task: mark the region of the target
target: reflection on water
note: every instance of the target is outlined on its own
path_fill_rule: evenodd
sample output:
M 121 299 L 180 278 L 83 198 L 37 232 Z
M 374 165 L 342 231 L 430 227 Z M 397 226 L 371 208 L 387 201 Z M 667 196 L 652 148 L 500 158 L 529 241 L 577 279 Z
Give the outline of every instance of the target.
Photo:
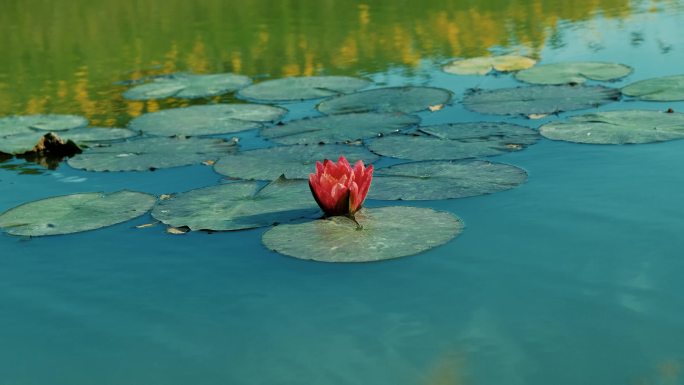
M 161 1 L 111 0 L 96 1 L 9 0 L 4 2 L 0 14 L 0 52 L 4 53 L 0 66 L 0 114 L 75 113 L 85 115 L 98 125 L 124 125 L 132 117 L 161 108 L 158 103 L 123 101 L 120 95 L 125 86 L 113 86 L 114 82 L 146 75 L 178 71 L 211 72 L 231 71 L 256 76 L 276 76 L 330 74 L 360 74 L 386 70 L 391 65 L 411 70 L 425 58 L 434 59 L 483 55 L 490 51 L 521 51 L 534 55 L 539 53 L 550 35 L 552 44 L 563 44 L 559 29 L 560 22 L 583 20 L 598 14 L 611 18 L 627 18 L 636 8 L 627 0 L 506 0 L 445 2 L 440 0 L 428 0 L 419 2 L 382 0 L 345 2 L 293 0 L 274 3 L 270 0 L 240 1 L 209 0 L 198 3 L 176 0 Z

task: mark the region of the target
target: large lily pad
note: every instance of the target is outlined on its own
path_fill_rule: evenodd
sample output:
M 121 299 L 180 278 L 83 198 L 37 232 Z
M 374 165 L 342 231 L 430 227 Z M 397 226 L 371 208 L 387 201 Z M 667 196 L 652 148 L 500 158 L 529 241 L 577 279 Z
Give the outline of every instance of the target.
M 193 74 L 184 74 L 180 73 L 156 78 L 151 82 L 134 87 L 123 93 L 124 98 L 134 100 L 140 100 L 159 99 L 171 97 L 192 99 L 213 96 L 235 91 L 248 85 L 251 84 L 251 79 L 247 76 L 230 73 L 212 74 L 205 75 Z
M 13 235 L 28 236 L 37 236 L 56 235 L 73 233 L 96 229 L 127 221 L 142 215 L 151 209 L 157 199 L 149 194 L 130 191 L 119 191 L 112 193 L 87 193 L 53 197 L 24 204 L 11 209 L 0 215 L 0 228 Z
M 376 161 L 379 157 L 361 146 L 339 145 L 294 145 L 259 149 L 239 152 L 222 157 L 214 166 L 216 172 L 234 178 L 256 180 L 273 180 L 282 175 L 289 179 L 308 179 L 310 173 L 315 172 L 316 161 L 322 161 L 326 159 L 337 160 L 342 154 L 352 163 L 362 159 L 367 164 Z
M 236 142 L 228 142 L 221 139 L 189 138 L 179 138 L 146 138 L 92 147 L 68 160 L 70 166 L 91 171 L 142 171 L 196 164 L 206 161 L 215 160 L 221 156 L 236 151 Z
M 518 80 L 534 84 L 554 85 L 567 84 L 580 84 L 588 80 L 606 81 L 619 79 L 628 75 L 634 70 L 631 67 L 617 63 L 595 62 L 565 62 L 561 63 L 555 63 L 536 66 L 519 72 L 515 75 Z
M 49 115 L 8 116 L 0 119 L 0 136 L 6 136 L 28 132 L 36 130 L 45 131 L 62 131 L 87 126 L 88 120 L 84 117 L 72 115 Z
M 180 194 L 170 199 L 160 201 L 153 211 L 152 216 L 164 223 L 176 227 L 186 226 L 192 230 L 235 230 L 267 226 L 321 213 L 312 197 L 307 181 L 279 178 L 264 187 L 260 183 L 252 181 L 242 181 L 203 188 Z
M 395 112 L 412 113 L 428 109 L 431 106 L 447 104 L 451 98 L 451 92 L 445 89 L 429 87 L 409 87 L 391 87 L 368 90 L 332 98 L 326 100 L 320 103 L 317 107 L 319 111 L 325 114 L 339 114 L 369 112 Z
M 393 200 L 434 200 L 459 198 L 482 195 L 507 190 L 518 186 L 526 181 L 527 175 L 525 171 L 517 167 L 505 164 L 478 160 L 460 160 L 458 161 L 431 161 L 400 164 L 385 168 L 377 169 L 368 195 L 368 199 Z
M 494 70 L 501 72 L 506 72 L 517 71 L 529 68 L 536 64 L 536 60 L 527 57 L 515 55 L 501 55 L 503 56 L 482 57 L 478 57 L 459 60 L 456 60 L 443 67 L 444 72 L 461 75 L 485 75 Z
M 405 134 L 386 136 L 371 140 L 367 144 L 370 150 L 380 155 L 403 159 L 418 160 L 452 160 L 497 155 L 502 153 L 520 150 L 526 146 L 536 143 L 540 136 L 536 131 L 526 127 L 507 123 L 491 122 L 474 122 L 437 125 L 420 127 L 416 134 L 412 135 Z
M 311 76 L 309 77 L 290 77 L 265 81 L 248 87 L 243 89 L 238 93 L 238 97 L 249 100 L 264 102 L 279 102 L 323 98 L 353 92 L 368 86 L 372 83 L 367 80 L 352 77 L 340 76 Z
M 262 123 L 270 122 L 278 120 L 288 112 L 284 108 L 254 104 L 217 104 L 215 105 L 202 105 L 164 110 L 152 113 L 144 114 L 130 122 L 129 128 L 140 131 L 150 135 L 163 136 L 170 136 L 179 135 L 194 136 L 224 134 L 232 133 L 262 127 Z
M 370 137 L 396 132 L 414 125 L 421 120 L 416 116 L 394 113 L 355 113 L 351 114 L 335 115 L 303 119 L 289 122 L 283 125 L 277 125 L 261 129 L 261 136 L 278 143 L 285 144 L 304 144 L 337 143 L 351 142 Z
M 93 143 L 129 138 L 137 135 L 134 131 L 120 128 L 99 128 L 101 127 L 85 128 L 84 127 L 65 131 L 60 131 L 58 135 L 62 139 L 66 141 L 70 140 L 79 145 L 85 147 Z M 12 154 L 20 154 L 32 151 L 45 134 L 45 132 L 31 131 L 0 137 L 0 152 Z
M 618 100 L 620 96 L 620 90 L 599 86 L 566 86 L 537 86 L 510 88 L 473 92 L 465 96 L 463 102 L 466 108 L 479 113 L 503 115 L 522 115 L 549 114 L 559 112 L 592 108 Z
M 455 215 L 426 208 L 396 206 L 368 209 L 364 208 L 355 215 L 360 227 L 348 217 L 334 217 L 300 224 L 280 225 L 266 232 L 262 237 L 262 241 L 266 247 L 279 253 L 301 259 L 325 262 L 372 262 L 402 257 L 417 254 L 448 242 L 459 234 L 463 228 L 462 222 Z
M 635 97 L 642 100 L 653 101 L 677 101 L 684 100 L 684 75 L 670 76 L 648 79 L 632 83 L 622 88 L 622 92 L 626 95 Z
M 630 110 L 626 111 L 611 111 L 570 117 L 567 122 L 554 122 L 544 125 L 540 129 L 541 134 L 550 139 L 582 143 L 601 144 L 621 144 L 657 142 L 684 138 L 684 114 L 641 110 Z

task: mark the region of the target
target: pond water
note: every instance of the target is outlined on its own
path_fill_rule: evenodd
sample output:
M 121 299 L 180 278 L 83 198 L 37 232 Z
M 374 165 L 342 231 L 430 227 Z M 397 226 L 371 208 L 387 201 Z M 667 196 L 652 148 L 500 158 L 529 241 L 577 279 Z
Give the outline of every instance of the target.
M 288 258 L 266 249 L 259 240 L 266 229 L 218 233 L 193 232 L 180 236 L 166 234 L 163 226 L 134 229 L 153 220 L 148 216 L 96 231 L 45 238 L 0 237 L 0 384 L 394 384 L 684 384 L 684 268 L 683 141 L 621 146 L 583 145 L 544 139 L 527 149 L 491 159 L 525 168 L 530 180 L 518 188 L 486 196 L 409 204 L 452 212 L 465 222 L 466 230 L 450 243 L 413 257 L 371 264 L 323 264 Z M 0 114 L 70 113 L 86 116 L 96 125 L 121 126 L 142 113 L 189 103 L 181 100 L 139 102 L 122 99 L 126 80 L 183 70 L 201 73 L 237 72 L 261 79 L 298 75 L 348 75 L 365 77 L 381 85 L 430 85 L 454 91 L 454 103 L 437 112 L 421 112 L 422 124 L 487 120 L 512 122 L 535 128 L 559 116 L 535 120 L 475 114 L 459 103 L 469 88 L 491 89 L 520 85 L 512 76 L 455 76 L 439 70 L 450 58 L 522 52 L 546 63 L 583 60 L 624 63 L 636 69 L 630 76 L 607 85 L 617 88 L 640 79 L 682 73 L 684 58 L 684 5 L 681 1 L 561 0 L 440 2 L 376 1 L 363 2 L 269 1 L 85 1 L 12 0 L 4 2 L 0 16 Z M 128 189 L 162 195 L 217 184 L 224 179 L 204 165 L 144 172 L 96 173 L 77 170 L 63 164 L 53 171 L 18 158 L 0 162 L 0 212 L 35 199 L 71 193 Z M 598 111 L 639 109 L 684 111 L 684 102 L 621 101 L 600 107 Z M 290 110 L 287 120 L 314 114 L 314 101 L 283 105 Z M 253 131 L 238 135 L 246 148 L 264 146 Z M 229 95 L 198 103 L 234 101 Z M 368 201 L 370 208 L 395 203 Z M 561 113 L 559 118 L 588 112 Z

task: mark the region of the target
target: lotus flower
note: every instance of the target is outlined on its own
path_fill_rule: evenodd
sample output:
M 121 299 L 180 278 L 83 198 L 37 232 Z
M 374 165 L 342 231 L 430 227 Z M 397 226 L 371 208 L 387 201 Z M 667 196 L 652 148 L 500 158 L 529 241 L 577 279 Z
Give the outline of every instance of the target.
M 310 174 L 309 185 L 315 200 L 327 216 L 353 216 L 361 207 L 370 187 L 373 171 L 373 165 L 365 167 L 362 160 L 357 161 L 352 169 L 345 156 L 340 156 L 336 163 L 327 159 L 316 163 L 316 173 Z

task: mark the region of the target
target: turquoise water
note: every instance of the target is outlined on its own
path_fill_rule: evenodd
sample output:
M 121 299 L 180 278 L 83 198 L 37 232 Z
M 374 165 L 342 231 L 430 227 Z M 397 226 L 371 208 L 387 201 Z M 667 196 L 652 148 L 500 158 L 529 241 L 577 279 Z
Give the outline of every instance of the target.
M 135 230 L 134 226 L 152 221 L 146 217 L 101 230 L 65 236 L 25 239 L 0 235 L 0 384 L 247 384 L 251 385 L 348 384 L 684 384 L 684 280 L 684 193 L 684 141 L 628 146 L 582 145 L 544 140 L 528 149 L 494 158 L 527 169 L 530 180 L 519 188 L 493 195 L 455 200 L 409 204 L 454 212 L 468 225 L 462 235 L 446 245 L 417 256 L 382 263 L 338 265 L 300 261 L 268 251 L 259 242 L 264 229 L 227 233 L 168 235 L 161 226 Z M 674 4 L 661 12 L 636 13 L 624 20 L 609 20 L 597 14 L 588 21 L 562 25 L 560 34 L 551 37 L 541 52 L 542 61 L 595 60 L 621 62 L 634 67 L 636 72 L 613 87 L 650 77 L 684 72 L 684 12 Z M 44 196 L 126 188 L 158 194 L 183 191 L 220 182 L 221 177 L 202 165 L 144 173 L 90 173 L 63 167 L 37 175 L 26 175 L 7 168 L 0 169 L 0 211 Z M 367 75 L 383 83 L 434 85 L 454 90 L 458 100 L 469 87 L 496 88 L 518 84 L 510 77 L 457 77 L 439 72 L 440 63 L 426 59 L 415 73 L 395 69 Z M 422 114 L 423 124 L 502 118 L 474 115 L 456 103 L 439 112 Z M 684 111 L 684 103 L 622 102 L 601 106 L 602 111 L 632 108 Z M 306 114 L 313 102 L 290 105 L 291 118 Z M 252 132 L 242 136 L 247 147 L 261 145 Z M 537 121 L 505 119 L 534 127 L 556 117 Z M 23 163 L 12 160 L 2 166 Z

